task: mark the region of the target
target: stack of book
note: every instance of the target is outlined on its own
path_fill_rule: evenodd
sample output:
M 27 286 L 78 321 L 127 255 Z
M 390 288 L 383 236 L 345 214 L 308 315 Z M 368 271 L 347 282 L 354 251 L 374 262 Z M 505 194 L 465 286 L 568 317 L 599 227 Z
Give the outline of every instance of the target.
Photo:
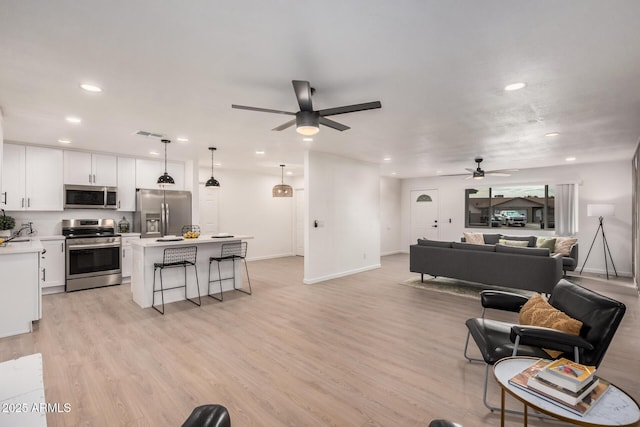
M 583 365 L 564 358 L 553 361 L 540 360 L 509 380 L 511 384 L 578 415 L 583 416 L 593 407 L 609 387 L 609 383 L 595 375 L 596 367 Z

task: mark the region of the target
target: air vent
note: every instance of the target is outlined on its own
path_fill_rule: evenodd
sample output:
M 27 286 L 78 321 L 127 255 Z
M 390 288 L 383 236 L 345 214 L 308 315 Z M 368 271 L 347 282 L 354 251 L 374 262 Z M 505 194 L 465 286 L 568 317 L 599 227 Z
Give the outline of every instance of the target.
M 142 131 L 140 130 L 135 133 L 135 135 L 136 135 L 153 138 L 157 138 L 159 139 L 163 137 L 164 135 L 156 133 L 149 132 L 147 131 Z

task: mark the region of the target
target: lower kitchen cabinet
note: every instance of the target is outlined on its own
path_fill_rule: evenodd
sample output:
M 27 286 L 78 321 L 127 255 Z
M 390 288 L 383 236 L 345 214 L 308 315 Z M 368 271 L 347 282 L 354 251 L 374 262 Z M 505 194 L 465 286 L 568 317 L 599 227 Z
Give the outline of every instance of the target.
M 132 240 L 136 240 L 140 238 L 140 233 L 122 233 L 122 254 L 121 265 L 122 275 L 123 279 L 127 278 L 129 282 L 132 272 L 133 253 L 131 245 Z
M 41 260 L 40 264 L 41 270 L 40 280 L 43 294 L 48 294 L 61 292 L 65 292 L 65 237 L 58 238 L 46 238 L 48 240 L 40 239 L 44 250 L 41 256 Z

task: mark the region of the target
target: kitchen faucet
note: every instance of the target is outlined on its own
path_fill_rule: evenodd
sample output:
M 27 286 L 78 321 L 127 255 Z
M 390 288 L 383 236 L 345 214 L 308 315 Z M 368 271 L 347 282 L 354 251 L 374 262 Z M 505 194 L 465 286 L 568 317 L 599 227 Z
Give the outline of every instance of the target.
M 29 236 L 33 234 L 33 226 L 32 228 L 33 223 L 31 222 L 29 222 L 25 224 L 22 224 L 21 228 L 17 231 L 14 234 L 15 237 L 19 237 L 23 231 L 28 229 L 27 235 L 29 235 Z

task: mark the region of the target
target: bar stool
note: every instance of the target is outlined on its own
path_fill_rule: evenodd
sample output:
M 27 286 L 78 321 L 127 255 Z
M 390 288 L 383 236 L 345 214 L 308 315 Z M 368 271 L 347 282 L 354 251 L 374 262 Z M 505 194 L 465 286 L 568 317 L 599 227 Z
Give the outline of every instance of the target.
M 222 283 L 223 280 L 233 280 L 233 289 L 251 295 L 252 293 L 249 275 L 246 260 L 247 242 L 233 242 L 222 244 L 221 253 L 220 257 L 209 257 L 209 273 L 208 292 L 209 296 L 220 301 L 223 301 Z M 247 291 L 243 289 L 235 287 L 235 260 L 240 260 L 244 262 L 249 290 Z M 232 261 L 233 265 L 233 275 L 229 277 L 221 278 L 220 263 L 226 261 Z M 213 261 L 217 262 L 218 274 L 218 279 L 211 280 L 211 265 Z M 219 298 L 211 293 L 211 284 L 216 282 L 219 282 L 220 292 Z
M 164 315 L 164 291 L 184 287 L 185 291 L 185 299 L 200 307 L 201 301 L 196 264 L 197 254 L 197 246 L 189 246 L 187 247 L 165 248 L 163 254 L 163 263 L 154 263 L 153 292 L 152 307 L 157 311 Z M 184 284 L 168 288 L 164 288 L 162 274 L 163 269 L 168 268 L 174 268 L 177 267 L 184 267 Z M 187 266 L 193 266 L 196 279 L 196 285 L 198 293 L 198 302 L 187 297 Z M 161 292 L 162 311 L 157 308 L 155 304 L 155 293 Z M 160 289 L 156 290 L 156 270 L 160 269 Z

